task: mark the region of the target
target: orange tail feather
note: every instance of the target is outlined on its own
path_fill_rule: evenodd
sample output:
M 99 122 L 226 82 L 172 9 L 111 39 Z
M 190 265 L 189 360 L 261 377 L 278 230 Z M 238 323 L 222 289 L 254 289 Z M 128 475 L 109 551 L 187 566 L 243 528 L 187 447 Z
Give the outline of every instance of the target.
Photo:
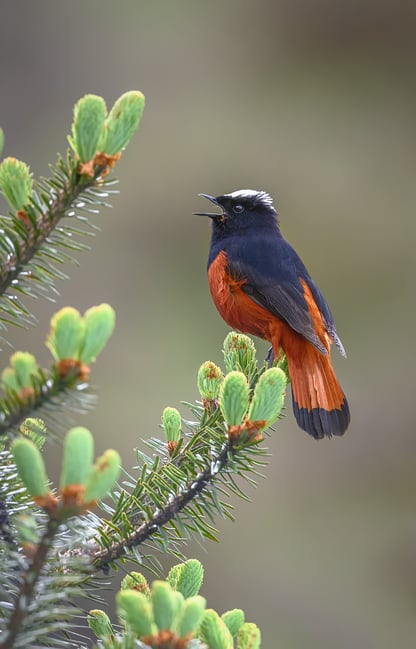
M 349 406 L 331 364 L 329 352 L 324 355 L 307 343 L 307 347 L 299 358 L 289 355 L 287 356 L 289 372 L 292 385 L 292 395 L 293 409 L 298 425 L 316 439 L 320 439 L 326 436 L 341 435 L 345 432 L 350 421 Z

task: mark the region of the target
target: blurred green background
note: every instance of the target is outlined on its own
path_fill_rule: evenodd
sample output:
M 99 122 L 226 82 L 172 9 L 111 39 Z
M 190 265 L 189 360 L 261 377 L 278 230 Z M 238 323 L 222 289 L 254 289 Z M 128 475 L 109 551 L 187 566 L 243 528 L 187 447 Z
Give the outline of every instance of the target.
M 279 209 L 283 233 L 293 243 L 329 301 L 349 358 L 345 362 L 334 353 L 335 366 L 351 404 L 352 425 L 344 438 L 316 443 L 296 427 L 290 408 L 268 442 L 273 455 L 251 503 L 235 502 L 237 523 L 219 521 L 221 543 L 188 549 L 206 565 L 204 593 L 219 611 L 238 606 L 262 627 L 265 648 L 330 649 L 411 647 L 416 633 L 416 539 L 414 389 L 414 305 L 416 44 L 414 4 L 389 0 L 337 2 L 297 0 L 128 1 L 12 2 L 2 7 L 0 123 L 6 134 L 5 154 L 23 158 L 37 175 L 46 175 L 57 151 L 64 151 L 74 102 L 87 91 L 103 95 L 109 106 L 126 89 L 142 89 L 148 100 L 141 126 L 117 168 L 121 194 L 96 221 L 103 227 L 90 254 L 80 255 L 81 268 L 70 268 L 71 282 L 61 283 L 59 306 L 70 304 L 82 309 L 106 300 L 117 309 L 117 331 L 92 373 L 99 395 L 98 409 L 82 421 L 96 433 L 98 451 L 113 445 L 121 451 L 127 468 L 134 462 L 131 448 L 158 431 L 162 407 L 197 398 L 196 371 L 203 360 L 221 361 L 220 347 L 228 329 L 214 310 L 207 288 L 205 270 L 209 241 L 209 223 L 191 214 L 206 207 L 198 192 L 217 194 L 246 187 L 270 191 Z M 11 333 L 16 345 L 37 353 L 43 363 L 50 362 L 42 343 L 54 305 L 39 301 L 33 306 L 41 326 L 35 331 Z M 54 447 L 50 465 L 60 464 L 60 451 Z M 267 345 L 257 345 L 263 356 Z

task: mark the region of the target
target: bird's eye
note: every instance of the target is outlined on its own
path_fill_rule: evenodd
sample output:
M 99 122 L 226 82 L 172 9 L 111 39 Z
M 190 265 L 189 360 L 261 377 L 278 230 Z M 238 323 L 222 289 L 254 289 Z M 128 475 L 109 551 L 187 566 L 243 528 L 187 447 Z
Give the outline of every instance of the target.
M 233 212 L 237 214 L 243 213 L 244 209 L 243 205 L 239 204 L 237 204 L 233 206 Z

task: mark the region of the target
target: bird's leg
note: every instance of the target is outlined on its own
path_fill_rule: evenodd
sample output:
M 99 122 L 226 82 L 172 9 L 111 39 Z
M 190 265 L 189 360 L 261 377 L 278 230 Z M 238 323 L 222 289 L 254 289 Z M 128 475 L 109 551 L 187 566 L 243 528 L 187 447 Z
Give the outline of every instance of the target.
M 265 360 L 267 364 L 267 367 L 270 368 L 272 367 L 274 362 L 275 356 L 274 357 L 273 347 L 270 347 L 266 356 L 266 358 Z

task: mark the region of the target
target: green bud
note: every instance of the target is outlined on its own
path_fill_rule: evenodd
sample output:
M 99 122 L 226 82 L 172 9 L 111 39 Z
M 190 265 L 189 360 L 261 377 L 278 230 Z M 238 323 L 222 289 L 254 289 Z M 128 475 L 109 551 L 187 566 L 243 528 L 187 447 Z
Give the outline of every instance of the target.
M 154 620 L 159 631 L 164 630 L 172 630 L 176 621 L 178 600 L 177 600 L 171 587 L 167 582 L 158 580 L 152 582 L 151 589 L 151 597 L 150 597 L 153 609 Z
M 252 623 L 244 623 L 238 632 L 237 641 L 237 649 L 260 649 L 261 645 L 261 633 L 259 629 L 256 624 Z
M 95 360 L 98 355 L 103 349 L 114 330 L 115 324 L 115 310 L 109 305 L 104 303 L 97 306 L 93 306 L 84 313 L 85 330 L 84 339 L 80 352 L 80 359 L 84 364 L 88 365 Z
M 116 597 L 117 609 L 117 613 L 120 619 L 140 637 L 151 635 L 157 630 L 153 620 L 153 613 L 152 606 L 148 598 L 144 595 L 134 590 L 123 590 L 118 592 Z
M 138 91 L 130 91 L 123 94 L 115 103 L 109 114 L 105 124 L 106 128 L 106 137 L 103 146 L 103 151 L 108 155 L 114 155 L 123 150 L 128 144 L 139 124 L 143 112 L 145 101 L 144 95 Z
M 12 157 L 8 157 L 3 160 L 0 166 L 0 189 L 11 207 L 16 210 L 22 210 L 29 201 L 33 194 L 33 180 L 27 164 Z
M 47 429 L 45 423 L 41 419 L 37 418 L 26 418 L 20 426 L 19 430 L 21 434 L 27 437 L 40 449 L 43 447 L 47 433 Z
M 245 619 L 245 613 L 240 609 L 233 609 L 222 614 L 221 619 L 223 620 L 230 632 L 233 637 L 237 634 L 239 630 L 244 623 Z
M 84 498 L 86 503 L 104 498 L 113 487 L 120 474 L 121 468 L 121 459 L 119 453 L 114 450 L 108 450 L 100 457 L 99 457 L 93 467 L 86 485 Z
M 87 162 L 93 159 L 98 149 L 99 143 L 103 136 L 104 126 L 107 114 L 106 104 L 103 98 L 92 94 L 87 94 L 78 101 L 74 107 L 74 117 L 72 127 L 72 137 L 68 138 L 72 147 L 79 158 L 81 162 Z
M 110 619 L 107 614 L 103 611 L 99 609 L 94 609 L 89 611 L 87 618 L 87 622 L 89 627 L 93 632 L 98 639 L 104 639 L 110 636 L 114 636 L 114 630 L 111 623 Z
M 184 605 L 185 601 L 185 599 L 181 593 L 172 589 L 172 593 L 174 598 L 177 614 L 181 611 Z
M 180 569 L 176 575 L 176 581 L 175 586 L 171 586 L 182 594 L 185 598 L 189 598 L 198 594 L 203 581 L 204 571 L 201 562 L 195 559 L 190 559 L 182 564 L 179 564 Z
M 1 155 L 3 150 L 4 144 L 4 133 L 2 128 L 0 128 L 0 157 Z
M 133 571 L 126 575 L 123 579 L 120 586 L 121 590 L 131 589 L 141 593 L 149 597 L 150 595 L 150 589 L 147 581 L 145 577 L 140 572 Z
M 281 353 L 277 361 L 277 362 L 276 366 L 282 370 L 285 374 L 288 379 L 289 373 L 288 364 L 286 355 L 282 352 Z
M 220 387 L 224 377 L 220 368 L 210 361 L 206 361 L 200 367 L 197 378 L 198 389 L 203 399 L 210 400 L 214 400 L 218 398 Z
M 46 341 L 46 345 L 50 350 L 53 356 L 56 360 L 71 359 L 78 360 L 80 351 L 84 341 L 85 327 L 85 323 L 78 310 L 72 307 L 64 307 L 53 315 L 51 319 L 51 327 Z
M 206 599 L 198 595 L 187 599 L 186 599 L 182 608 L 178 624 L 178 635 L 182 638 L 188 635 L 194 635 L 199 627 L 206 607 Z
M 265 428 L 273 424 L 278 418 L 283 407 L 284 397 L 287 381 L 286 375 L 280 368 L 272 367 L 264 372 L 261 376 L 256 385 L 252 401 L 249 408 L 248 417 L 248 421 L 266 421 Z
M 38 365 L 36 359 L 31 353 L 18 351 L 10 356 L 10 365 L 15 371 L 18 384 L 20 389 L 30 387 L 32 387 L 33 381 L 33 376 L 38 372 Z
M 10 367 L 5 368 L 2 373 L 2 388 L 7 391 L 20 392 L 26 388 L 32 388 L 33 384 L 34 375 L 36 375 L 39 369 L 35 358 L 31 353 L 17 351 L 10 358 Z
M 245 335 L 233 331 L 228 334 L 224 341 L 223 347 L 224 361 L 227 373 L 234 370 L 242 371 L 247 376 L 251 377 L 256 370 L 257 361 L 256 360 L 256 350 L 252 339 Z
M 18 393 L 20 390 L 20 385 L 17 378 L 16 372 L 12 367 L 7 367 L 2 371 L 1 378 L 1 385 L 3 390 L 7 392 L 14 392 Z
M 204 614 L 199 630 L 199 637 L 207 644 L 210 649 L 233 649 L 234 645 L 232 635 L 224 622 L 216 612 L 212 609 L 207 609 Z
M 173 590 L 177 590 L 177 584 L 181 573 L 184 567 L 184 563 L 180 563 L 173 566 L 168 573 L 166 581 L 169 583 Z
M 29 494 L 33 497 L 41 497 L 45 496 L 49 493 L 48 480 L 43 459 L 39 450 L 30 440 L 21 438 L 15 440 L 12 445 L 11 449 L 14 461 L 16 465 L 19 476 L 26 488 Z
M 93 462 L 94 442 L 93 437 L 89 430 L 83 427 L 79 426 L 73 428 L 66 433 L 64 444 L 64 449 L 63 464 L 61 476 L 60 487 L 63 488 L 69 485 L 86 485 L 91 472 Z
M 178 442 L 181 437 L 181 430 L 182 422 L 181 417 L 179 412 L 176 408 L 170 407 L 166 407 L 163 412 L 162 417 L 162 425 L 165 435 L 167 442 Z
M 229 426 L 237 426 L 241 424 L 248 408 L 249 402 L 249 388 L 246 376 L 242 372 L 236 371 L 231 371 L 226 376 L 221 386 L 219 398 L 220 409 L 226 422 Z
M 21 513 L 13 518 L 13 522 L 16 528 L 19 540 L 21 544 L 30 544 L 37 545 L 39 541 L 40 533 L 39 528 L 37 522 L 35 518 L 32 514 Z

